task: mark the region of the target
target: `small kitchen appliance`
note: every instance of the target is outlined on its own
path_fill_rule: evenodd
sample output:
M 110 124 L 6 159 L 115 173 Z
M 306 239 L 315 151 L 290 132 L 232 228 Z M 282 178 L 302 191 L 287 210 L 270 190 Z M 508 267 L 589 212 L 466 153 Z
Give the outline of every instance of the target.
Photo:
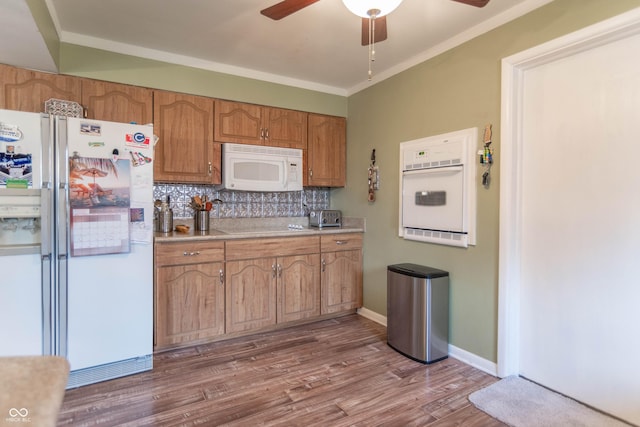
M 232 190 L 262 192 L 272 192 L 301 191 L 303 182 L 302 173 L 302 150 L 291 148 L 260 146 L 241 144 L 223 143 L 222 148 L 222 168 L 223 188 Z
M 314 210 L 310 212 L 310 218 L 309 225 L 312 227 L 322 228 L 327 227 L 340 227 L 342 224 L 342 220 L 341 211 L 337 210 Z

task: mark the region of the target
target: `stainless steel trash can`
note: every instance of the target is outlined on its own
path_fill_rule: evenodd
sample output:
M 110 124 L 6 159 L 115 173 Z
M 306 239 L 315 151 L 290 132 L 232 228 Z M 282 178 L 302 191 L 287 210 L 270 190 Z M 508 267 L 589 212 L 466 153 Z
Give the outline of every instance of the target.
M 388 345 L 406 356 L 423 363 L 432 363 L 448 357 L 449 313 L 449 273 L 445 271 L 420 265 L 408 264 L 389 265 L 387 269 L 387 337 Z

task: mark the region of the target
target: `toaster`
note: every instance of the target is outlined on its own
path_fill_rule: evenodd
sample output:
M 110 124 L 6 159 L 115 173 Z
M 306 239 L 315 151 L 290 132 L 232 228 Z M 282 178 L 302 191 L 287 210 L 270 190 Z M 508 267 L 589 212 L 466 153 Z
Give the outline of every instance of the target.
M 309 225 L 312 227 L 316 227 L 320 228 L 327 227 L 340 227 L 342 223 L 341 211 L 337 210 L 314 210 L 310 212 L 310 216 Z

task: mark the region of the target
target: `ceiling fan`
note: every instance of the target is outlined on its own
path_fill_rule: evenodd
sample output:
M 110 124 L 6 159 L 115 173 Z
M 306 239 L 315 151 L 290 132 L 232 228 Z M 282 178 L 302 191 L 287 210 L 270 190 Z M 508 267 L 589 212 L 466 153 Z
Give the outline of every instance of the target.
M 261 14 L 274 20 L 279 20 L 288 16 L 320 0 L 284 0 L 260 11 Z M 370 19 L 362 17 L 362 46 L 370 45 L 371 42 L 376 43 L 387 39 L 387 33 L 386 16 L 382 16 L 374 19 L 375 31 L 373 35 L 373 40 L 370 40 Z M 491 0 L 451 0 L 477 7 L 483 7 Z

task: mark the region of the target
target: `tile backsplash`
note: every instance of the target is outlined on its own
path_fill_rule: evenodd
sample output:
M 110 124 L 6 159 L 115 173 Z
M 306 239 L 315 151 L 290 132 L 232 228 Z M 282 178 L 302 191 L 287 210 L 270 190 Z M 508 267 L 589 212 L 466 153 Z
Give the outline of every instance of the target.
M 216 190 L 214 186 L 202 185 L 176 184 L 155 184 L 153 188 L 154 199 L 166 200 L 166 196 L 170 196 L 170 204 L 176 218 L 192 218 L 194 214 L 190 204 L 192 196 L 197 195 L 202 196 L 206 195 L 209 200 L 220 199 L 223 203 L 215 203 L 210 214 L 211 218 L 249 218 L 272 217 L 302 217 L 307 215 L 311 209 L 329 209 L 329 189 L 318 187 L 305 188 L 301 191 L 291 192 L 253 192 L 222 190 Z

